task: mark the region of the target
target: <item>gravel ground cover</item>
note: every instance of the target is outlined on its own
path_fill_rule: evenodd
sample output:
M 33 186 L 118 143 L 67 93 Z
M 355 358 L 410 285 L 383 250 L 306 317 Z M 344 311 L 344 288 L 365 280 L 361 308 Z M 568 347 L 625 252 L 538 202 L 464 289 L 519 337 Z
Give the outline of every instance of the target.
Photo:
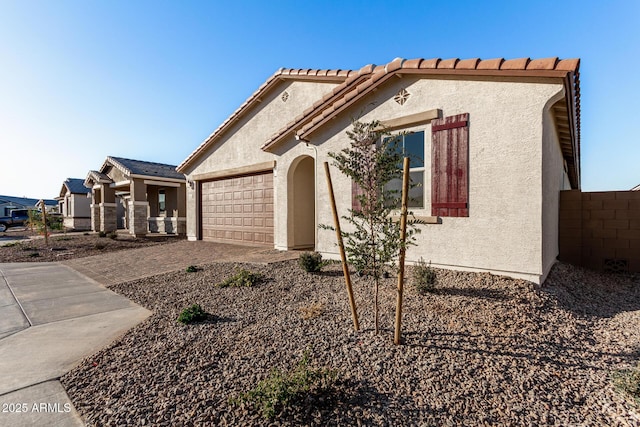
M 29 239 L 29 231 L 22 233 L 6 233 L 7 237 L 16 238 L 21 237 L 25 239 L 0 246 L 0 262 L 46 262 L 66 260 L 101 254 L 109 252 L 175 242 L 178 238 L 173 236 L 143 237 L 136 238 L 126 235 L 118 235 L 117 240 L 106 237 L 99 237 L 97 233 L 79 234 L 54 234 L 49 237 L 49 245 L 47 246 L 44 238 Z
M 201 426 L 206 425 L 405 425 L 592 425 L 613 426 L 640 425 L 639 409 L 612 389 L 611 370 L 635 365 L 640 355 L 640 277 L 631 275 L 607 275 L 557 263 L 542 290 L 529 282 L 487 274 L 438 271 L 436 292 L 420 296 L 407 285 L 403 318 L 404 346 L 392 345 L 396 282 L 389 278 L 381 291 L 381 335 L 373 335 L 371 286 L 365 279 L 355 278 L 354 284 L 363 332 L 353 332 L 340 265 L 331 265 L 318 275 L 302 272 L 294 260 L 266 265 L 212 264 L 195 273 L 177 272 L 113 286 L 113 290 L 154 311 L 153 315 L 107 348 L 90 357 L 61 379 L 72 401 L 89 425 Z M 264 419 L 256 407 L 230 404 L 229 399 L 256 386 L 275 367 L 286 370 L 294 366 L 307 348 L 311 350 L 313 366 L 338 370 L 339 380 L 329 393 L 306 395 L 270 420 Z M 240 266 L 262 273 L 268 280 L 253 288 L 220 288 L 213 286 L 231 275 Z M 211 316 L 202 323 L 183 325 L 176 321 L 181 310 L 198 302 Z

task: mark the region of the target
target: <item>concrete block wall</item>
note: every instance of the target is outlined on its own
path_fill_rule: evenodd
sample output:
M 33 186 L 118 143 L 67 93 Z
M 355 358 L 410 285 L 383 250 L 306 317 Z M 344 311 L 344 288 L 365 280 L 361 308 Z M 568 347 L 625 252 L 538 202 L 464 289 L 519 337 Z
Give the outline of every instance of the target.
M 590 192 L 581 192 L 577 190 L 561 191 L 559 219 L 559 236 L 560 260 L 589 268 L 599 270 L 640 272 L 640 192 L 632 191 Z

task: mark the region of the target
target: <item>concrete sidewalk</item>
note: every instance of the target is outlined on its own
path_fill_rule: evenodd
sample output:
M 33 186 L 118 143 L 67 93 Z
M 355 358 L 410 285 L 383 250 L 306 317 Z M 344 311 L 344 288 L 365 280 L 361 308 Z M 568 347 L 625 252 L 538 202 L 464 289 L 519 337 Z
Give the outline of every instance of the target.
M 10 263 L 0 265 L 0 425 L 23 426 L 41 425 L 70 426 L 84 425 L 58 380 L 84 358 L 96 352 L 149 316 L 150 312 L 127 299 L 108 290 L 98 283 L 66 266 L 58 263 Z

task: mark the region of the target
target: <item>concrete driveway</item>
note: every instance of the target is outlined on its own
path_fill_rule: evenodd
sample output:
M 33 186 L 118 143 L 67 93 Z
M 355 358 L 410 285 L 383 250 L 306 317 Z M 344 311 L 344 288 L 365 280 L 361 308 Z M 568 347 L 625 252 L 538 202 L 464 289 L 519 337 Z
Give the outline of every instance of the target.
M 84 358 L 94 353 L 149 316 L 152 313 L 67 266 L 57 263 L 10 263 L 0 265 L 0 426 L 28 426 L 41 425 L 64 426 L 84 426 L 58 379 Z
M 56 263 L 12 263 L 0 264 L 0 426 L 27 426 L 40 425 L 63 426 L 82 426 L 83 422 L 75 410 L 58 379 L 73 368 L 84 358 L 96 352 L 148 317 L 152 312 L 109 290 L 105 286 L 183 269 L 188 266 L 217 262 L 242 262 L 265 263 L 297 258 L 300 253 L 279 251 L 271 249 L 199 241 L 191 242 L 185 240 L 174 243 L 114 252 Z

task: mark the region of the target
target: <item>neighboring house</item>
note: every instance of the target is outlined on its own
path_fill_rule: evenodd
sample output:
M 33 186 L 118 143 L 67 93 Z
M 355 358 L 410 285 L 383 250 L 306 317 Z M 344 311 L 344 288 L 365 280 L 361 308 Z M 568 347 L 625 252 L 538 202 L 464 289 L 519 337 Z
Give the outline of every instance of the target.
M 144 235 L 152 233 L 185 234 L 186 211 L 185 202 L 185 180 L 184 175 L 177 173 L 174 165 L 169 165 L 109 156 L 99 170 L 89 172 L 83 184 L 91 190 L 91 229 L 95 231 L 113 231 L 117 229 L 126 229 L 133 235 Z
M 383 66 L 368 65 L 357 71 L 298 69 L 281 69 L 273 75 L 176 169 L 187 176 L 187 238 L 264 245 L 281 249 L 312 248 L 331 258 L 337 258 L 335 234 L 317 227 L 333 223 L 322 162 L 332 162 L 327 153 L 339 151 L 351 142 L 346 134 L 354 119 L 367 122 L 377 120 L 393 132 L 404 132 L 404 150 L 421 160 L 412 162 L 411 178 L 422 185 L 414 191 L 413 213 L 426 222 L 406 256 L 409 261 L 426 260 L 436 267 L 491 272 L 543 283 L 558 254 L 559 191 L 580 188 L 580 120 L 578 59 L 467 59 L 396 59 Z M 354 202 L 351 181 L 332 166 L 332 175 L 339 215 L 346 215 Z
M 11 211 L 15 209 L 39 209 L 38 204 L 40 199 L 9 196 L 0 195 L 0 216 L 9 216 Z M 58 211 L 58 201 L 51 199 L 44 199 L 47 212 L 53 213 Z
M 631 189 L 631 191 L 640 191 L 640 184 L 636 186 Z
M 78 230 L 91 230 L 91 190 L 84 186 L 84 180 L 75 178 L 68 178 L 63 182 L 58 199 L 59 211 L 62 215 L 64 228 Z

